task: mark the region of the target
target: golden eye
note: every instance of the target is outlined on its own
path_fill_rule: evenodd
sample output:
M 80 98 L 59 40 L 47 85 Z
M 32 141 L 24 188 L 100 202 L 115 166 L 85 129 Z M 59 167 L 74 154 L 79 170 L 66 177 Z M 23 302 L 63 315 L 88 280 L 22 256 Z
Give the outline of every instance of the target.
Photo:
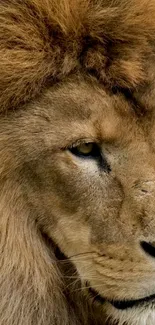
M 104 155 L 101 151 L 100 147 L 97 143 L 91 142 L 87 142 L 76 145 L 74 143 L 73 146 L 70 148 L 67 149 L 74 155 L 82 159 L 94 159 L 100 167 L 101 168 L 106 172 L 108 173 L 112 170 L 111 169 Z
M 100 156 L 101 155 L 100 150 L 97 144 L 92 142 L 92 143 L 90 142 L 88 143 L 83 143 L 76 146 L 74 146 L 71 148 L 70 149 L 71 153 L 77 156 L 79 156 L 85 158 L 96 158 Z
M 84 143 L 76 147 L 77 151 L 81 154 L 84 155 L 90 155 L 92 153 L 94 146 L 93 148 L 93 143 Z

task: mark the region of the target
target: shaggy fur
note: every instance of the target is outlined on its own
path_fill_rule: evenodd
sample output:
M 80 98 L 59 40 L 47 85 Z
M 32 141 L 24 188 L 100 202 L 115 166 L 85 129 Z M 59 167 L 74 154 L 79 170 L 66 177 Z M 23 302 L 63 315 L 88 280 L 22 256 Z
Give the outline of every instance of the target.
M 155 28 L 155 0 L 0 0 L 0 193 L 0 325 L 103 325 L 107 324 L 132 325 L 153 325 L 155 321 L 155 308 L 153 302 L 122 311 L 112 306 L 111 301 L 134 300 L 155 294 L 155 261 L 140 245 L 141 241 L 153 242 L 155 235 L 155 153 L 155 113 L 154 109 L 155 92 L 154 50 Z M 88 159 L 77 156 L 72 148 L 86 142 L 92 142 L 97 144 L 100 154 Z M 104 298 L 97 301 L 89 287 Z
M 2 0 L 0 4 L 0 55 L 1 59 L 0 64 L 0 103 L 1 111 L 18 106 L 19 104 L 27 101 L 38 94 L 49 84 L 64 77 L 77 69 L 84 69 L 94 74 L 105 84 L 111 87 L 121 87 L 130 89 L 136 87 L 151 76 L 147 76 L 146 61 L 152 52 L 152 42 L 154 42 L 155 24 L 155 9 L 154 0 L 119 0 L 113 1 L 97 0 L 26 0 L 22 1 L 8 0 Z

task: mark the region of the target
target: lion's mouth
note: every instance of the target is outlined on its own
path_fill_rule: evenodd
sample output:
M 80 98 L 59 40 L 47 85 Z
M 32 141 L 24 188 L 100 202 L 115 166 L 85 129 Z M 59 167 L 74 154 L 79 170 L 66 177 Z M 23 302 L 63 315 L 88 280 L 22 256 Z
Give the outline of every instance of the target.
M 90 283 L 87 281 L 85 282 L 86 286 L 89 291 L 90 294 L 94 301 L 96 301 L 100 303 L 100 304 L 104 304 L 106 302 L 110 303 L 111 305 L 117 309 L 122 310 L 129 309 L 127 308 L 138 307 L 144 305 L 149 305 L 151 304 L 155 306 L 155 294 L 138 299 L 132 300 L 134 299 L 128 300 L 109 300 L 104 297 L 97 292 L 94 288 L 90 287 Z M 65 258 L 67 260 L 66 256 L 61 252 L 57 246 L 56 247 L 55 253 L 58 259 L 61 260 L 62 258 L 63 262 Z
M 117 300 L 108 300 L 101 296 L 97 291 L 92 288 L 89 288 L 89 290 L 90 294 L 94 297 L 94 301 L 95 300 L 102 304 L 106 302 L 106 301 L 108 302 L 116 308 L 120 310 L 124 310 L 130 308 L 140 306 L 147 303 L 151 303 L 155 302 L 155 294 L 153 295 L 148 296 L 140 299 L 132 300 L 123 300 L 125 301 Z

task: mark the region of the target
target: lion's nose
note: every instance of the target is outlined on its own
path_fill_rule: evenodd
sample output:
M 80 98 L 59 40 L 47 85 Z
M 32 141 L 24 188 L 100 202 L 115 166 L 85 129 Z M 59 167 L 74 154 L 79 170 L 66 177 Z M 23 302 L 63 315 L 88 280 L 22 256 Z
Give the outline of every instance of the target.
M 142 240 L 141 245 L 142 248 L 145 252 L 146 253 L 152 257 L 154 257 L 155 259 L 155 242 L 148 242 L 150 243 L 143 241 Z

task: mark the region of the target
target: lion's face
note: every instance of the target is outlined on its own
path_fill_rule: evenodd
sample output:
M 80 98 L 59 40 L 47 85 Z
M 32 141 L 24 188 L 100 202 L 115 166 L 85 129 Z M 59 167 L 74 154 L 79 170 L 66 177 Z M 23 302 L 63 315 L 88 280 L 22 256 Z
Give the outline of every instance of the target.
M 14 163 L 17 172 L 22 179 L 23 189 L 34 212 L 38 227 L 52 239 L 60 249 L 74 264 L 83 283 L 95 290 L 105 299 L 105 303 L 111 313 L 119 309 L 125 308 L 125 314 L 131 300 L 138 300 L 155 294 L 155 249 L 153 245 L 155 234 L 155 152 L 154 121 L 153 116 L 138 118 L 132 108 L 121 95 L 110 95 L 97 85 L 93 86 L 86 81 L 77 81 L 73 79 L 47 91 L 41 100 L 30 105 L 25 109 L 12 113 L 15 117 L 2 122 L 6 140 L 6 133 L 10 137 L 8 130 L 12 130 L 13 135 L 10 140 L 11 155 L 20 157 Z M 123 299 L 127 301 L 126 306 L 122 304 Z M 114 307 L 108 302 L 113 301 Z M 149 247 L 146 243 L 152 243 Z M 143 308 L 138 306 L 132 308 Z

